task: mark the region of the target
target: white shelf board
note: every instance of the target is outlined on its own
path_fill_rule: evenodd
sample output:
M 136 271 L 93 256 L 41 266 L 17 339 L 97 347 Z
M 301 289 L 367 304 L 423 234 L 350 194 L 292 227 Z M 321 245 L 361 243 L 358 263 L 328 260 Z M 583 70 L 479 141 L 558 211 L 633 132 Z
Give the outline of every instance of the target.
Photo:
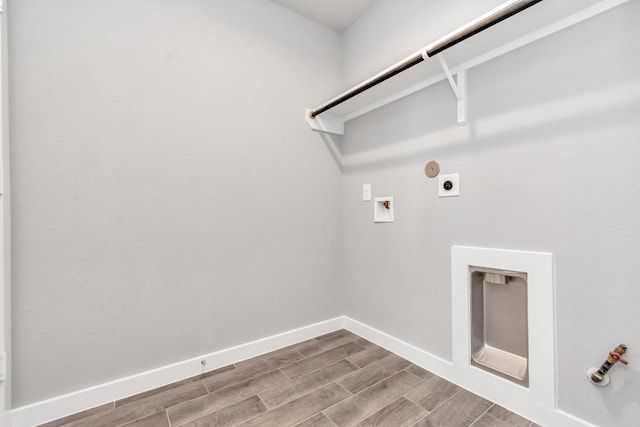
M 570 27 L 625 3 L 630 0 L 569 0 L 555 1 L 547 0 L 539 3 L 518 14 L 511 17 L 445 51 L 444 55 L 452 73 L 469 69 Z M 346 122 L 439 82 L 445 82 L 446 77 L 436 57 L 431 57 L 425 61 L 333 108 L 329 111 L 333 118 Z M 416 46 L 415 52 L 422 49 L 433 40 L 425 40 L 425 46 Z M 452 23 L 452 30 L 467 22 Z M 342 91 L 338 91 L 334 94 L 328 94 L 328 99 Z M 372 75 L 381 70 L 372 70 Z

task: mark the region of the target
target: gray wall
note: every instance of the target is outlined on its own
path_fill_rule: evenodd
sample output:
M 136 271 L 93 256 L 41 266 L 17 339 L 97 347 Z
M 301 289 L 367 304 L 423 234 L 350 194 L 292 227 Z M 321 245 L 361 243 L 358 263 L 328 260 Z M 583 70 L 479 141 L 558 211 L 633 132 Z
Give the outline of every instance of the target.
M 304 107 L 317 103 L 341 86 L 340 36 L 267 1 L 156 0 L 64 1 L 15 0 L 9 2 L 13 205 L 13 407 L 19 406 L 341 315 L 340 170 L 326 145 L 302 120 Z
M 450 245 L 455 244 L 547 251 L 555 253 L 560 408 L 599 425 L 632 425 L 640 414 L 640 361 L 633 351 L 640 347 L 640 292 L 635 284 L 635 262 L 639 257 L 640 176 L 636 164 L 640 156 L 640 63 L 633 41 L 640 38 L 637 1 L 469 72 L 469 127 L 457 126 L 452 91 L 443 83 L 349 123 L 341 147 L 343 176 L 324 141 L 302 121 L 302 107 L 316 105 L 338 89 L 366 77 L 450 29 L 453 16 L 462 23 L 502 1 L 469 2 L 453 11 L 445 1 L 382 0 L 344 35 L 342 50 L 339 36 L 266 1 L 149 1 L 9 1 L 13 204 L 13 407 L 22 405 L 345 313 L 444 358 L 450 358 Z M 597 390 L 584 380 L 586 368 L 601 363 L 605 352 L 621 341 L 631 346 L 630 367 L 617 369 L 615 387 Z M 461 198 L 437 199 L 435 181 L 424 178 L 424 163 L 438 159 L 444 172 L 461 173 Z M 371 203 L 360 202 L 362 183 L 372 183 L 374 196 L 395 196 L 396 223 L 373 225 Z
M 600 426 L 636 425 L 640 414 L 640 288 L 636 283 L 640 254 L 640 170 L 640 57 L 635 43 L 640 39 L 640 2 L 631 2 L 610 12 L 469 71 L 469 126 L 456 125 L 454 97 L 446 82 L 347 123 L 342 149 L 345 165 L 343 180 L 343 201 L 345 314 L 449 360 L 451 356 L 450 248 L 452 244 L 554 252 L 556 270 L 556 290 L 558 387 L 560 408 Z M 352 83 L 417 50 L 446 30 L 441 21 L 462 23 L 479 12 L 465 7 L 485 8 L 488 3 L 457 8 L 462 16 L 453 22 L 441 2 L 400 1 L 380 2 L 344 35 L 344 65 L 347 79 Z M 609 350 L 621 342 L 630 346 L 629 367 L 616 367 L 614 386 L 604 389 L 594 387 L 585 380 L 586 369 L 601 363 Z M 424 164 L 437 159 L 444 173 L 460 173 L 462 197 L 437 199 L 436 182 L 423 176 Z M 394 196 L 396 221 L 392 224 L 373 224 L 372 204 L 360 201 L 363 183 L 372 183 L 373 196 Z

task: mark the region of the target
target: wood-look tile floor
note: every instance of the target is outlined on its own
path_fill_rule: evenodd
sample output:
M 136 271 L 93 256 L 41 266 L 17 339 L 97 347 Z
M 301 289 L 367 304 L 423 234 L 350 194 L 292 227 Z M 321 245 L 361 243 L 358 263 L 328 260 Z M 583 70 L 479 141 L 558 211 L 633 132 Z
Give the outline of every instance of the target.
M 423 427 L 432 426 L 455 427 L 533 427 L 532 422 L 426 371 L 402 358 L 347 331 L 341 330 L 166 386 L 79 413 L 42 426 L 174 427 L 179 426 L 202 427 L 206 426 L 341 427 L 354 426 Z

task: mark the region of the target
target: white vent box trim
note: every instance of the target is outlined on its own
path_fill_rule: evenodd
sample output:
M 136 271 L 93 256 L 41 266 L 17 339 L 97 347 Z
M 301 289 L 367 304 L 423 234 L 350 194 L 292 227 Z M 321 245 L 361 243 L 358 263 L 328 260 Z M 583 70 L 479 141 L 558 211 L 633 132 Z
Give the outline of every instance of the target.
M 468 379 L 473 389 L 482 390 L 489 389 L 499 394 L 533 402 L 551 409 L 557 409 L 556 393 L 554 285 L 553 260 L 552 253 L 470 247 L 453 245 L 451 250 L 452 262 L 452 362 L 455 369 Z M 520 385 L 472 365 L 471 356 L 471 267 L 516 271 L 526 273 L 528 278 L 527 295 L 529 380 L 528 387 Z

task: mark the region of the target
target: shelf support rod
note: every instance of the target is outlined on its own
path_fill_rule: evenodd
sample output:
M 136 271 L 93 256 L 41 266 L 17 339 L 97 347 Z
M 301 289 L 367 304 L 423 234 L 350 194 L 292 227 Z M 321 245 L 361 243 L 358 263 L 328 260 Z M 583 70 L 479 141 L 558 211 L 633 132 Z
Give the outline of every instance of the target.
M 467 123 L 466 117 L 467 113 L 466 79 L 466 70 L 462 69 L 456 74 L 456 78 L 455 80 L 442 53 L 439 53 L 437 57 L 445 75 L 456 98 L 457 102 L 457 122 L 462 125 Z

